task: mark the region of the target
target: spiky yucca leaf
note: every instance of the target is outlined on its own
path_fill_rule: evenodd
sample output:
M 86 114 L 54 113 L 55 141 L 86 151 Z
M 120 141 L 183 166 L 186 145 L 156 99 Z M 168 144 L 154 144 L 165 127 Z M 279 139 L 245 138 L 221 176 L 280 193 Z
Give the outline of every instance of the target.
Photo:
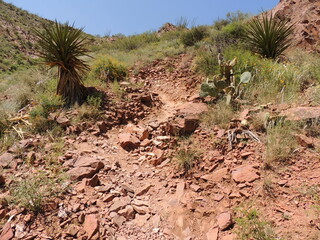
M 252 47 L 253 51 L 265 57 L 274 59 L 280 56 L 290 45 L 292 40 L 290 37 L 293 31 L 294 24 L 289 24 L 289 20 L 280 21 L 282 20 L 276 19 L 271 13 L 268 17 L 267 13 L 263 13 L 261 18 L 257 17 L 253 19 L 249 22 L 247 27 L 246 32 L 247 33 L 245 38 L 248 42 L 251 47 Z
M 83 56 L 87 56 L 88 51 L 86 47 L 85 47 L 88 42 L 87 38 L 83 33 L 83 29 L 78 29 L 74 28 L 74 25 L 69 25 L 68 23 L 62 24 L 56 21 L 51 27 L 44 26 L 44 31 L 42 32 L 35 30 L 40 48 L 40 52 L 39 55 L 44 59 L 44 63 L 51 67 L 58 67 L 59 79 L 57 87 L 57 94 L 61 96 L 65 100 L 67 107 L 76 103 L 82 103 L 86 96 L 86 89 L 82 83 L 82 79 L 81 75 L 85 73 L 88 69 L 88 65 L 79 57 Z

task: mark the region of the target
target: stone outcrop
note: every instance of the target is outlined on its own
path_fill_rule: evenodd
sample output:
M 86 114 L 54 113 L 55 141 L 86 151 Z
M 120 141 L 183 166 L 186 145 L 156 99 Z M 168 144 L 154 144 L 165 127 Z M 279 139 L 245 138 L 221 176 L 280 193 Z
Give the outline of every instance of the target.
M 295 24 L 293 40 L 293 46 L 299 46 L 308 50 L 314 50 L 319 51 L 320 49 L 317 43 L 319 42 L 320 38 L 319 30 L 320 28 L 320 17 L 319 19 L 320 11 L 320 1 L 316 0 L 281 0 L 277 6 L 271 11 L 275 16 L 281 20 L 289 20 L 290 22 Z

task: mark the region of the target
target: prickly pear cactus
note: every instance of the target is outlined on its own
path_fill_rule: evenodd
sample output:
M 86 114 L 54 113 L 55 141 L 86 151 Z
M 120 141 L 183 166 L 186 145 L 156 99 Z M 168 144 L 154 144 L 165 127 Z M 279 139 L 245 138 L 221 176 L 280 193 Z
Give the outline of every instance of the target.
M 228 105 L 235 99 L 239 97 L 241 93 L 240 89 L 240 85 L 249 83 L 252 77 L 251 72 L 245 72 L 241 75 L 240 79 L 237 83 L 234 73 L 233 67 L 237 64 L 237 57 L 230 61 L 224 61 L 222 54 L 218 53 L 218 60 L 220 68 L 220 75 L 215 75 L 212 80 L 207 79 L 207 81 L 201 85 L 200 97 L 204 97 L 208 96 L 217 97 L 225 97 Z

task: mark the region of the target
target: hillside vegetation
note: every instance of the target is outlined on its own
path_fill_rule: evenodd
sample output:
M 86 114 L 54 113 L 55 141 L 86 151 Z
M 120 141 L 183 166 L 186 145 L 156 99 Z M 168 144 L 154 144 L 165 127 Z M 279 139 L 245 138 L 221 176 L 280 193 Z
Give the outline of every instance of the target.
M 36 39 L 32 29 L 41 29 L 43 24 L 48 24 L 50 21 L 42 18 L 38 16 L 18 8 L 12 5 L 1 0 L 0 3 L 0 71 L 5 72 L 9 71 L 12 72 L 18 70 L 16 69 L 25 68 L 35 63 L 36 54 Z

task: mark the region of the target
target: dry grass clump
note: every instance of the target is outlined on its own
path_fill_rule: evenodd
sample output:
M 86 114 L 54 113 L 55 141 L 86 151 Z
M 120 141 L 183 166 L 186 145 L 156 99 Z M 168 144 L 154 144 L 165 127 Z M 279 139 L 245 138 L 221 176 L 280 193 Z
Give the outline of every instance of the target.
M 217 125 L 221 127 L 222 128 L 227 128 L 231 120 L 235 115 L 235 113 L 232 107 L 231 106 L 226 104 L 225 101 L 220 101 L 212 107 L 210 108 L 208 112 L 202 115 L 202 117 L 201 121 L 203 126 L 205 127 L 209 127 L 209 128 L 215 125 Z
M 297 141 L 295 137 L 294 138 L 294 133 L 297 129 L 295 125 L 288 123 L 284 123 L 282 124 L 280 123 L 273 127 L 267 128 L 266 145 L 265 168 L 273 168 L 275 162 L 282 163 L 286 162 L 293 154 L 295 149 L 297 148 Z

